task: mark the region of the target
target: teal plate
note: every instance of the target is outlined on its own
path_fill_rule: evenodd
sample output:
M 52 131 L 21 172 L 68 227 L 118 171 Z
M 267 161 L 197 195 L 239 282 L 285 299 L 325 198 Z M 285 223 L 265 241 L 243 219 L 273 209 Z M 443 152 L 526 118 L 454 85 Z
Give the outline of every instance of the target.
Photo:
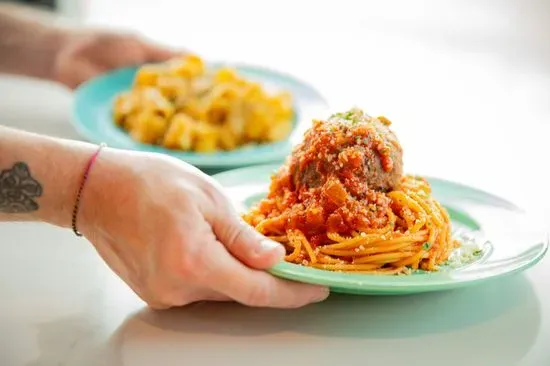
M 410 275 L 380 275 L 354 274 L 321 270 L 285 262 L 279 264 L 269 270 L 275 276 L 296 281 L 327 286 L 334 292 L 356 294 L 379 295 L 394 295 L 446 290 L 462 287 L 520 272 L 538 263 L 548 250 L 548 236 L 544 229 L 545 225 L 538 225 L 533 217 L 506 200 L 474 188 L 440 179 L 428 177 L 434 195 L 447 209 L 451 217 L 455 236 L 464 242 L 466 248 L 478 248 L 482 251 L 477 255 L 464 255 L 464 248 L 454 252 L 452 262 L 445 265 L 437 272 L 417 272 Z M 232 170 L 213 176 L 224 188 L 238 210 L 242 212 L 265 196 L 272 175 L 278 165 L 262 165 Z
M 259 82 L 270 91 L 283 90 L 290 92 L 293 98 L 294 126 L 293 131 L 288 139 L 279 142 L 267 144 L 246 146 L 229 152 L 197 153 L 171 150 L 158 146 L 140 143 L 134 140 L 124 131 L 115 125 L 112 116 L 113 99 L 120 93 L 130 89 L 137 69 L 133 68 L 120 69 L 100 76 L 85 83 L 76 90 L 73 111 L 73 124 L 82 137 L 94 143 L 105 143 L 112 147 L 130 150 L 146 151 L 167 154 L 201 168 L 231 168 L 250 165 L 271 163 L 277 161 L 282 161 L 290 152 L 293 142 L 297 136 L 301 136 L 303 132 L 309 125 L 312 118 L 322 116 L 329 106 L 323 96 L 311 86 L 291 76 L 264 68 L 239 64 L 214 64 L 210 67 L 228 66 L 235 68 L 240 74 L 249 79 Z

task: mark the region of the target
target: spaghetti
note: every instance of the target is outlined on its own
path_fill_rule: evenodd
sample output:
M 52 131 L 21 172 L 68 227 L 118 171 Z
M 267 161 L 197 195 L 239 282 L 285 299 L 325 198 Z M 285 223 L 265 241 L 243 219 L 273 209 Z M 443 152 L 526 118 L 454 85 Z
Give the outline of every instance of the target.
M 326 121 L 314 121 L 314 125 L 305 135 L 303 143 L 296 147 L 286 163 L 273 177 L 268 195 L 242 217 L 259 232 L 284 245 L 287 251 L 286 261 L 325 270 L 377 274 L 400 274 L 419 269 L 435 272 L 460 243 L 452 239 L 449 215 L 439 202 L 432 197 L 430 184 L 423 178 L 409 175 L 395 174 L 401 165 L 401 148 L 389 128 L 390 122 L 382 118 L 373 118 L 357 109 L 333 116 Z

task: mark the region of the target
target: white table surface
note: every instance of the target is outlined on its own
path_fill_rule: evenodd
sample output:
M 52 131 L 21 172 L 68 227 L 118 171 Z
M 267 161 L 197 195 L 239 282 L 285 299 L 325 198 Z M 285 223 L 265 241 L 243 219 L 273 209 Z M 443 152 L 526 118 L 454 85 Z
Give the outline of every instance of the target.
M 550 126 L 550 7 L 544 0 L 512 1 L 397 1 L 377 2 L 341 1 L 309 7 L 303 2 L 280 1 L 267 6 L 244 0 L 229 2 L 204 1 L 190 8 L 190 2 L 99 0 L 89 3 L 84 22 L 132 27 L 173 45 L 186 46 L 210 58 L 242 60 L 279 68 L 302 77 L 320 88 L 338 110 L 357 104 L 373 114 L 384 114 L 392 120 L 405 150 L 406 170 L 468 183 L 510 199 L 550 222 L 548 188 L 550 184 L 547 145 Z M 251 365 L 395 365 L 550 366 L 550 257 L 520 276 L 464 290 L 436 294 L 402 297 L 366 297 L 332 296 L 327 302 L 293 311 L 250 309 L 230 304 L 201 304 L 159 313 L 148 312 L 132 292 L 106 268 L 87 241 L 73 237 L 71 232 L 39 224 L 0 224 L 0 366 L 39 366 Z M 70 124 L 71 94 L 58 86 L 21 79 L 0 76 L 0 123 L 62 137 L 79 138 Z M 424 131 L 430 131 L 435 137 L 426 144 Z

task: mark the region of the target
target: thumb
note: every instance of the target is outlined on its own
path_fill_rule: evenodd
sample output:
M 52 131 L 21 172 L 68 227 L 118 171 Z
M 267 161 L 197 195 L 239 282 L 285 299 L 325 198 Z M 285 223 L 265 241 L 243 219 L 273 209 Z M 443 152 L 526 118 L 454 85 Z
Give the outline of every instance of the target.
M 232 255 L 250 267 L 258 269 L 267 269 L 282 261 L 286 251 L 282 245 L 263 236 L 238 217 L 236 213 L 232 212 L 226 215 L 220 214 L 214 222 L 213 229 L 218 239 L 227 249 Z

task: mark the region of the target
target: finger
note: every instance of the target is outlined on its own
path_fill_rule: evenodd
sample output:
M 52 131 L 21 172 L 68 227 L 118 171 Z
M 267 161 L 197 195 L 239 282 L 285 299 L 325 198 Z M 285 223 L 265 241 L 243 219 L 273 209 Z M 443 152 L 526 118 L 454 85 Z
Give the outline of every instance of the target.
M 295 308 L 326 299 L 329 293 L 327 288 L 323 287 L 289 281 L 277 278 L 265 272 L 252 269 L 245 266 L 227 252 L 223 245 L 214 241 L 209 241 L 202 252 L 200 280 L 207 286 L 218 293 L 223 294 L 247 306 L 285 308 Z
M 203 300 L 206 301 L 226 302 L 230 302 L 235 300 L 224 294 L 222 294 L 212 291 L 208 292 L 210 293 L 204 295 Z
M 250 267 L 258 269 L 265 269 L 270 268 L 281 261 L 285 254 L 285 250 L 282 245 L 263 236 L 240 218 L 230 201 L 225 195 L 219 193 L 222 189 L 217 182 L 213 181 L 212 184 L 214 191 L 211 195 L 217 203 L 217 207 L 222 207 L 214 212 L 206 209 L 205 217 L 209 222 L 217 238 L 227 249 L 231 254 Z
M 237 214 L 231 210 L 227 209 L 213 221 L 212 226 L 217 238 L 226 247 L 229 252 L 250 267 L 258 269 L 266 269 L 273 266 L 282 260 L 285 254 L 285 250 L 282 245 L 267 238 L 262 235 L 249 225 L 239 218 Z
M 173 305 L 169 305 L 164 303 L 153 301 L 147 301 L 146 303 L 148 307 L 154 310 L 165 310 L 169 309 L 173 307 Z
M 178 52 L 150 43 L 141 42 L 145 52 L 145 56 L 146 62 L 162 62 L 183 54 L 183 52 Z
M 192 297 L 184 296 L 182 300 L 177 302 L 176 306 L 183 306 L 195 303 L 208 301 L 223 302 L 228 302 L 235 301 L 225 294 L 221 294 L 211 290 L 206 291 L 202 291 L 193 295 Z
M 228 302 L 235 301 L 228 296 L 214 291 L 210 289 L 195 289 L 189 286 L 180 284 L 179 289 L 172 287 L 169 284 L 163 288 L 161 287 L 157 287 L 155 293 L 150 296 L 145 297 L 139 296 L 146 301 L 149 307 L 158 310 L 166 309 L 178 306 L 185 306 L 194 303 L 205 301 Z M 167 284 L 166 279 L 164 279 L 164 284 Z
M 84 60 L 75 62 L 76 66 L 70 69 L 70 73 L 60 76 L 60 81 L 71 89 L 75 89 L 83 83 L 104 73 L 107 69 L 97 65 L 95 65 Z

